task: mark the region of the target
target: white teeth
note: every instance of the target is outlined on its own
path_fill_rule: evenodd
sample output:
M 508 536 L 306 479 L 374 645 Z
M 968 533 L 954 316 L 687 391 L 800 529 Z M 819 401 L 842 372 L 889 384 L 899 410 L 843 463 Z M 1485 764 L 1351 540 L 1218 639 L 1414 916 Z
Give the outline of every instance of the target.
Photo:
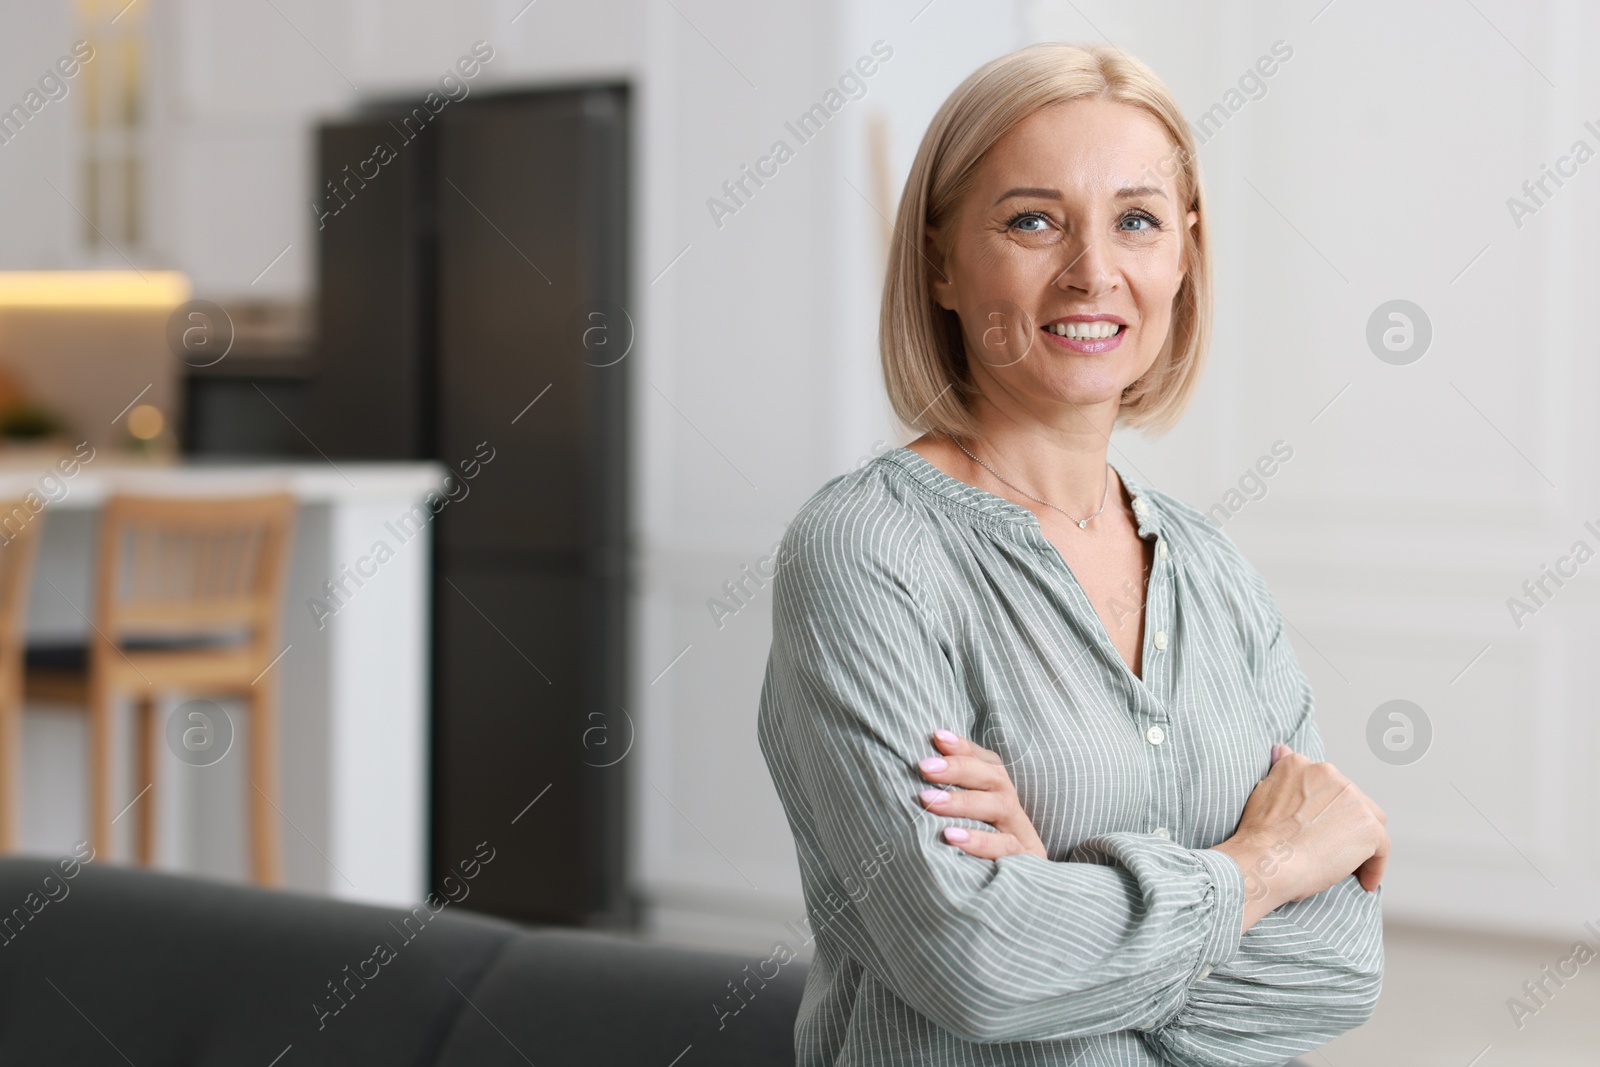
M 1118 332 L 1119 324 L 1108 320 L 1060 323 L 1046 326 L 1045 329 L 1059 336 L 1084 340 L 1109 338 Z

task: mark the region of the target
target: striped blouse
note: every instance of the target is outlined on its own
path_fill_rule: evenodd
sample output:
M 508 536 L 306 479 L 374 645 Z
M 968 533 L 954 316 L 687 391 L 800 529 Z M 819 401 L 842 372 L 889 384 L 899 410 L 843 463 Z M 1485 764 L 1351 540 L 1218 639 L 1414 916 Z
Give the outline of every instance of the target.
M 1253 881 L 1215 845 L 1232 835 L 1252 788 L 1268 771 L 1274 741 L 1323 759 L 1311 691 L 1263 578 L 1197 508 L 1121 476 L 1133 500 L 1139 535 L 1157 545 L 1144 611 L 1143 679 L 1129 670 L 1080 585 L 1029 510 L 949 476 L 911 450 L 898 447 L 823 486 L 786 530 L 774 585 L 773 640 L 757 719 L 759 742 L 794 834 L 814 951 L 794 1035 L 800 1067 L 972 1065 L 1277 1065 L 1366 1021 L 1376 1004 L 1382 973 L 1380 898 L 1350 878 L 1307 900 L 1282 906 L 1240 936 L 1244 903 Z M 940 839 L 945 825 L 988 828 L 983 822 L 932 814 L 917 799 L 927 782 L 916 768 L 942 726 L 1000 752 L 1049 856 L 972 857 Z

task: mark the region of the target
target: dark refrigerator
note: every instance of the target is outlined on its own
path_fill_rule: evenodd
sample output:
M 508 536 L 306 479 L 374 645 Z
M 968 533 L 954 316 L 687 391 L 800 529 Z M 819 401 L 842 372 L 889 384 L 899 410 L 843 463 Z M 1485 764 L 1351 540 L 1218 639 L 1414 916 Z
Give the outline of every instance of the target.
M 467 97 L 435 113 L 407 104 L 371 107 L 353 119 L 322 125 L 318 134 L 319 243 L 318 368 L 310 390 L 311 439 L 332 458 L 435 459 L 453 472 L 432 521 L 434 544 L 431 888 L 440 894 L 465 862 L 476 872 L 462 905 L 518 920 L 615 927 L 634 922 L 625 873 L 625 759 L 634 738 L 625 705 L 626 396 L 634 327 L 626 309 L 628 93 L 620 86 Z M 484 843 L 494 852 L 491 863 L 471 866 Z

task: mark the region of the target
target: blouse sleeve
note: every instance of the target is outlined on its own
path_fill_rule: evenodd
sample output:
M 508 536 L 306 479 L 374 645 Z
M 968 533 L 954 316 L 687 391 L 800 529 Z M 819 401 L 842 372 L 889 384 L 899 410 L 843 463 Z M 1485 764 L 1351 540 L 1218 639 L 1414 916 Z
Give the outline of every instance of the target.
M 945 826 L 986 827 L 976 820 L 935 816 L 915 799 L 925 784 L 915 764 L 933 752 L 931 734 L 940 727 L 971 733 L 975 719 L 939 611 L 923 586 L 918 525 L 884 523 L 880 515 L 869 522 L 836 515 L 795 521 L 787 536 L 774 594 L 774 639 L 762 696 L 759 739 L 802 850 L 828 873 L 827 884 L 806 884 L 809 908 L 857 887 L 827 920 L 827 932 L 870 974 L 931 1021 L 972 1042 L 1043 1041 L 1158 1026 L 1189 1005 L 1195 1027 L 1215 1025 L 1194 980 L 1201 969 L 1226 964 L 1239 949 L 1245 887 L 1240 867 L 1221 852 L 1188 849 L 1151 834 L 1108 834 L 1083 843 L 1068 863 L 1022 854 L 986 861 L 939 840 Z
M 1211 1067 L 1276 1064 L 1317 1047 L 1368 1021 L 1381 991 L 1383 964 L 1381 889 L 1369 893 L 1351 876 L 1303 901 L 1287 903 L 1261 919 L 1244 934 L 1236 954 L 1208 970 L 1190 986 L 1181 1011 L 1150 1036 L 1173 1060 Z M 1275 739 L 1315 760 L 1324 760 L 1323 742 L 1313 717 L 1313 696 L 1278 611 L 1258 574 L 1247 569 L 1261 599 L 1271 631 L 1257 672 L 1259 697 Z

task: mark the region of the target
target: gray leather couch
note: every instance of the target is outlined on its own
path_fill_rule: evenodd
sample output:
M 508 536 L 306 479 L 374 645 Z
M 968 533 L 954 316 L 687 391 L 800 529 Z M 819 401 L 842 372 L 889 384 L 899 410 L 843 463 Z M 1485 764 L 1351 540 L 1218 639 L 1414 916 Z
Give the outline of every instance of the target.
M 792 1033 L 806 968 L 798 959 L 762 977 L 755 958 L 669 948 L 617 936 L 563 928 L 528 928 L 472 915 L 454 906 L 414 913 L 90 863 L 66 877 L 57 859 L 0 858 L 0 1065 L 292 1067 L 339 1065 L 470 1067 L 637 1064 L 658 1067 L 793 1065 Z

